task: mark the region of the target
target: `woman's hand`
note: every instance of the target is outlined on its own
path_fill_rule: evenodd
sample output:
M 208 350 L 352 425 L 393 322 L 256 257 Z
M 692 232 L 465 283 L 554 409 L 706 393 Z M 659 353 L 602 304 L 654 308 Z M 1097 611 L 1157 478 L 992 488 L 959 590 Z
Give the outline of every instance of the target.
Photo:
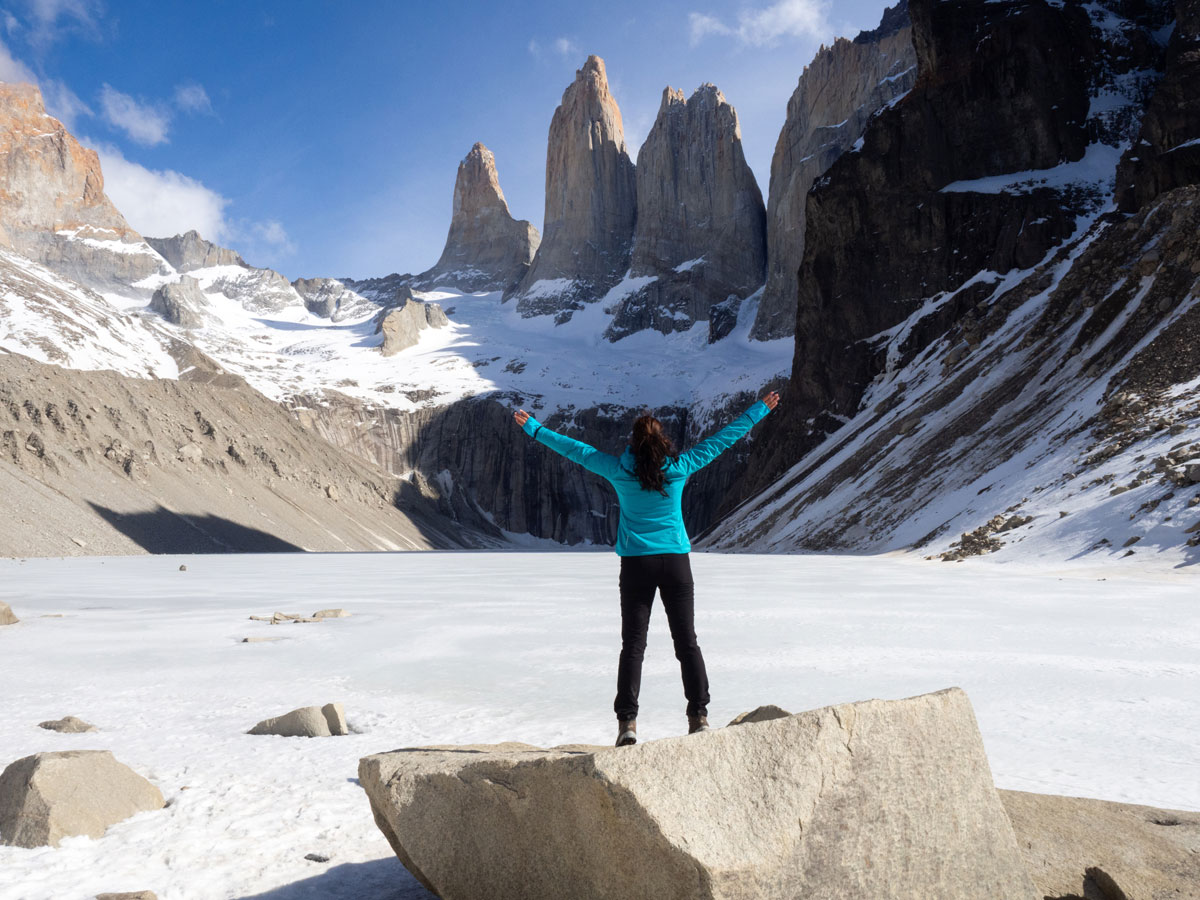
M 518 426 L 523 427 L 530 417 L 529 413 L 522 409 L 517 410 L 513 416 L 515 421 Z
M 780 399 L 779 393 L 775 391 L 771 391 L 764 395 L 761 400 L 768 408 L 770 410 L 774 410 Z

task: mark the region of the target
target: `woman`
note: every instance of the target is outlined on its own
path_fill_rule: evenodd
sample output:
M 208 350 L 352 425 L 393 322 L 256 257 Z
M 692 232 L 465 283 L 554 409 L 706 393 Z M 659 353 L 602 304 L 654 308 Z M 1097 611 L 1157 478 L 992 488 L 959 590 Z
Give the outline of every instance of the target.
M 694 585 L 689 563 L 690 542 L 682 519 L 681 496 L 688 477 L 715 459 L 776 407 L 780 395 L 772 390 L 725 428 L 680 455 L 676 453 L 659 420 L 647 414 L 634 421 L 631 443 L 619 458 L 544 427 L 523 409 L 514 413 L 514 419 L 533 439 L 608 480 L 616 491 L 621 509 L 615 550 L 621 558 L 620 589 L 622 621 L 622 643 L 614 708 L 618 721 L 617 746 L 635 744 L 640 680 L 650 614 L 656 589 L 660 591 L 682 675 L 690 733 L 707 730 L 707 705 L 710 699 L 706 670 L 694 629 Z

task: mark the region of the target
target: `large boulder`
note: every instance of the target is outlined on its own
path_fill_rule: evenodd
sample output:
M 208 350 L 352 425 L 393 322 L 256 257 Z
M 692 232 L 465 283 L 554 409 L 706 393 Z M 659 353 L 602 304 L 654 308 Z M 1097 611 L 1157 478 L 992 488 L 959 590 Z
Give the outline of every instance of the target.
M 161 793 L 152 783 L 115 759 L 110 751 L 76 750 L 40 753 L 14 761 L 0 775 L 0 844 L 24 847 L 57 846 L 64 837 L 83 835 L 99 839 L 108 827 L 141 812 L 161 809 L 165 804 Z
M 992 780 L 973 712 L 963 691 L 952 689 L 901 701 L 869 701 L 821 709 L 771 721 L 618 748 L 541 750 L 521 745 L 474 748 L 426 748 L 380 754 L 360 760 L 359 775 L 379 826 L 410 873 L 441 897 L 533 900 L 564 897 L 749 898 L 996 898 L 1032 900 L 1036 895 Z
M 98 730 L 95 726 L 73 715 L 69 715 L 61 719 L 40 722 L 38 726 L 43 729 L 63 733 L 83 733 L 94 732 Z
M 288 737 L 308 737 L 339 736 L 349 734 L 342 705 L 338 703 L 331 703 L 321 707 L 314 706 L 295 709 L 283 715 L 267 719 L 260 722 L 246 733 L 254 735 L 276 735 Z
M 528 269 L 540 243 L 540 234 L 529 221 L 513 219 L 499 183 L 494 154 L 481 143 L 476 143 L 459 166 L 454 190 L 452 220 L 442 254 L 435 266 L 418 276 L 420 285 L 451 287 L 466 291 L 508 290 L 518 284 Z
M 411 299 L 379 316 L 376 333 L 382 333 L 384 339 L 379 349 L 383 356 L 392 356 L 418 343 L 420 331 L 429 328 L 440 328 L 446 326 L 449 322 L 440 304 Z
M 999 791 L 1021 851 L 1040 896 L 1151 900 L 1171 900 L 1200 896 L 1200 813 L 1169 810 L 1106 801 L 1009 791 Z
M 205 312 L 210 305 L 207 297 L 201 289 L 199 280 L 187 275 L 182 275 L 178 282 L 168 283 L 157 289 L 153 295 L 149 307 L 153 311 L 158 313 L 169 322 L 181 327 L 191 329 L 203 327 Z
M 0 626 L 16 624 L 20 621 L 7 603 L 0 601 Z
M 505 294 L 505 301 L 515 296 L 521 316 L 555 314 L 557 323 L 565 321 L 586 303 L 597 301 L 622 278 L 628 268 L 637 212 L 635 167 L 626 147 L 620 110 L 609 88 L 603 59 L 590 55 L 562 96 L 549 128 L 543 236 L 532 264 L 516 288 Z

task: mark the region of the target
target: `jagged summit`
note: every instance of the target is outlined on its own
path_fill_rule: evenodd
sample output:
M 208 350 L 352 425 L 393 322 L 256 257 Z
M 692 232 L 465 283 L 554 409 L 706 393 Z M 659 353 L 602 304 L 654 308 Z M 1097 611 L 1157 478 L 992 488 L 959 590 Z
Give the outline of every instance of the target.
M 179 272 L 183 273 L 202 268 L 231 265 L 249 268 L 238 252 L 217 245 L 202 238 L 196 230 L 190 230 L 185 233 L 166 238 L 148 238 L 144 239 Z
M 416 278 L 417 285 L 452 287 L 465 291 L 504 290 L 515 286 L 528 270 L 540 243 L 540 235 L 532 223 L 512 218 L 500 184 L 493 153 L 478 141 L 459 166 L 454 190 L 452 219 L 444 250 L 436 265 Z
M 636 213 L 636 190 L 634 164 L 627 153 L 620 110 L 609 89 L 603 59 L 590 55 L 565 92 L 552 118 L 548 138 L 544 233 L 533 263 L 517 287 L 505 299 L 516 298 L 518 310 L 525 316 L 554 314 L 559 321 L 566 321 L 574 310 L 598 299 L 621 279 L 628 267 Z
M 606 336 L 615 339 L 650 327 L 665 333 L 689 329 L 697 321 L 721 319 L 712 336 L 719 339 L 736 320 L 736 305 L 762 285 L 766 262 L 766 222 L 762 194 L 744 156 L 737 113 L 714 84 L 706 83 L 697 88 L 690 98 L 670 86 L 664 89 L 658 116 L 637 156 L 637 218 L 630 272 L 631 278 L 652 277 L 656 279 L 620 301 Z
M 97 152 L 82 147 L 58 120 L 46 113 L 40 89 L 27 83 L 0 83 L 0 217 L 0 243 L 83 284 L 100 289 L 125 286 L 151 275 L 167 271 L 160 257 L 147 245 L 107 198 Z

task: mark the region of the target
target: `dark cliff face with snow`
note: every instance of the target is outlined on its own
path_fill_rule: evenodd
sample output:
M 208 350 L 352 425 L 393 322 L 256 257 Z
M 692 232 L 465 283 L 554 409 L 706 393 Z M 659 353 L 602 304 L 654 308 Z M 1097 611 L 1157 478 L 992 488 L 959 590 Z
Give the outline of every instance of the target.
M 841 157 L 808 197 L 807 245 L 800 277 L 795 358 L 785 414 L 771 423 L 738 494 L 757 495 L 713 538 L 723 546 L 802 548 L 926 546 L 956 554 L 965 546 L 995 549 L 1005 542 L 991 532 L 1019 527 L 1079 548 L 1083 520 L 1070 514 L 1086 508 L 1098 550 L 1154 536 L 1166 545 L 1185 543 L 1187 467 L 1200 421 L 1198 397 L 1196 189 L 1177 185 L 1193 177 L 1185 164 L 1161 163 L 1167 147 L 1200 125 L 1181 85 L 1189 70 L 1178 37 L 1167 55 L 1162 42 L 1173 18 L 1190 15 L 1187 3 L 1089 4 L 913 1 L 910 9 L 921 74 L 909 96 L 873 120 L 858 151 Z M 1113 212 L 1119 158 L 1141 131 L 1143 142 L 1130 152 L 1149 174 L 1131 177 L 1142 210 L 1131 220 Z M 1019 526 L 1005 523 L 1021 513 L 1036 520 Z
M 980 272 L 1004 273 L 1033 265 L 1076 231 L 1078 217 L 1099 211 L 1111 195 L 1113 170 L 1122 135 L 1111 132 L 1112 114 L 1089 115 L 1093 96 L 1105 97 L 1112 106 L 1140 108 L 1150 75 L 1160 63 L 1161 49 L 1142 35 L 1162 25 L 1161 18 L 1130 24 L 1138 39 L 1125 41 L 1126 30 L 1097 28 L 1081 7 L 1045 3 L 919 0 L 910 4 L 919 69 L 918 82 L 905 99 L 873 120 L 858 150 L 840 158 L 808 196 L 806 253 L 800 270 L 795 354 L 787 403 L 763 474 L 773 476 L 818 444 L 856 410 L 871 380 L 898 361 L 880 353 L 884 335 L 942 292 L 957 292 L 921 321 L 900 352 L 910 357 L 983 299 L 988 285 L 957 290 Z M 1048 180 L 1014 173 L 1056 170 Z M 1113 58 L 1121 59 L 1121 71 L 1112 70 Z M 1059 167 L 1074 162 L 1075 174 Z

